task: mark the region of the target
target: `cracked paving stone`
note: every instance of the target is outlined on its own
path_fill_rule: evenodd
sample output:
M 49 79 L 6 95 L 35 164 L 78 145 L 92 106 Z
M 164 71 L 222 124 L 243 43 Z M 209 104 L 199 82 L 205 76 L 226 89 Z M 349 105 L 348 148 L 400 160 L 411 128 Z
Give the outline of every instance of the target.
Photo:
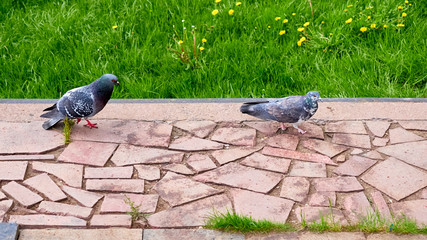
M 106 195 L 101 205 L 100 213 L 124 213 L 132 211 L 130 205 L 125 202 L 129 200 L 133 202 L 135 206 L 139 206 L 139 213 L 151 213 L 155 212 L 158 203 L 159 195 L 155 194 L 106 194 Z
M 281 157 L 290 159 L 294 159 L 304 161 L 315 162 L 319 162 L 331 165 L 337 165 L 337 164 L 333 162 L 330 158 L 324 155 L 313 153 L 304 153 L 302 152 L 283 149 L 277 148 L 268 147 L 264 147 L 262 151 L 262 154 L 272 156 Z
M 86 221 L 82 219 L 71 216 L 61 216 L 51 215 L 37 214 L 32 215 L 10 215 L 9 222 L 14 222 L 25 227 L 45 227 L 43 228 L 50 227 L 86 227 Z
M 301 216 L 303 216 L 307 224 L 312 223 L 316 221 L 318 224 L 320 221 L 321 217 L 324 217 L 327 222 L 331 224 L 334 222 L 344 226 L 344 225 L 348 225 L 348 223 L 344 215 L 341 210 L 335 208 L 325 207 L 316 207 L 307 206 L 303 207 L 297 207 L 295 210 L 295 215 L 299 222 L 303 221 L 302 220 Z
M 373 203 L 375 204 L 376 208 L 381 215 L 387 220 L 392 220 L 392 215 L 391 217 L 390 211 L 386 202 L 380 191 L 379 191 L 376 190 L 371 193 L 371 198 Z
M 280 197 L 289 199 L 293 200 L 297 202 L 300 202 L 304 200 L 308 194 L 310 185 L 310 183 L 306 178 L 302 177 L 285 177 L 282 184 L 280 195 Z
M 109 143 L 96 142 L 76 141 L 71 142 L 59 156 L 57 161 L 63 162 L 80 164 L 87 165 L 103 167 L 105 164 L 111 156 L 114 151 L 117 147 L 117 144 Z
M 206 137 L 212 132 L 216 125 L 216 123 L 212 121 L 179 121 L 174 124 L 175 127 L 179 128 L 191 133 L 200 138 L 204 138 Z
M 312 183 L 317 191 L 320 192 L 334 191 L 335 192 L 344 192 L 359 191 L 364 189 L 363 187 L 355 177 L 332 177 L 330 178 L 320 178 L 314 179 L 313 178 Z
M 27 161 L 9 161 L 5 162 L 0 162 L 0 181 L 3 180 L 23 180 L 27 169 L 28 163 Z
M 247 156 L 261 149 L 262 147 L 263 146 L 259 147 L 242 147 L 216 151 L 212 152 L 212 155 L 218 163 L 222 165 L 226 163 L 228 163 Z
M 186 163 L 198 173 L 201 172 L 213 169 L 217 167 L 210 157 L 207 155 L 199 154 L 195 153 L 197 154 L 192 154 L 186 161 Z
M 170 144 L 169 149 L 176 150 L 186 151 L 190 152 L 193 151 L 197 151 L 214 150 L 223 149 L 224 145 L 220 143 L 205 139 L 201 138 L 193 137 L 185 136 L 187 137 L 182 137 L 177 139 Z
M 241 160 L 240 164 L 251 167 L 270 171 L 277 172 L 285 174 L 288 171 L 291 161 L 290 159 L 279 158 L 275 157 L 266 156 L 257 152 L 256 152 L 251 155 L 247 157 L 242 161 Z
M 297 147 L 299 142 L 299 138 L 297 136 L 286 134 L 281 134 L 269 138 L 266 140 L 266 144 L 272 147 L 282 148 L 290 150 L 296 150 Z
M 336 203 L 336 196 L 335 192 L 315 192 L 309 196 L 308 203 L 311 206 L 317 206 L 326 207 L 330 206 L 334 207 Z
M 361 135 L 351 134 L 335 133 L 332 139 L 332 143 L 334 143 L 348 146 L 360 148 L 369 149 L 371 148 L 370 138 L 369 135 Z
M 244 122 L 244 124 L 259 131 L 260 132 L 265 134 L 268 136 L 274 135 L 277 131 L 279 126 L 277 123 L 266 121 L 262 121 L 264 122 Z
M 379 147 L 386 146 L 389 141 L 389 139 L 385 137 L 386 138 L 383 138 L 375 137 L 373 141 L 372 140 L 372 145 L 375 146 Z
M 390 205 L 395 217 L 400 217 L 401 214 L 403 214 L 410 219 L 416 219 L 416 220 L 418 227 L 422 227 L 427 225 L 427 200 L 423 200 L 422 199 L 418 200 L 415 200 L 405 201 L 393 203 Z
M 55 158 L 55 156 L 51 154 L 37 154 L 35 155 L 10 155 L 0 156 L 0 161 L 45 161 L 54 160 Z
M 227 128 L 220 128 L 216 130 L 213 134 L 211 138 L 211 140 L 230 144 L 234 145 L 253 146 L 255 145 L 256 141 L 256 130 L 254 129 L 240 128 L 235 128 L 229 127 Z
M 412 142 L 424 140 L 424 138 L 404 129 L 400 127 L 392 129 L 389 130 L 389 132 L 390 144 L 394 144 L 408 142 Z
M 325 132 L 342 133 L 361 134 L 367 134 L 367 133 L 363 124 L 361 121 L 341 121 L 339 122 L 335 122 L 327 123 L 325 127 Z
M 31 187 L 41 193 L 45 196 L 50 200 L 55 201 L 59 201 L 67 198 L 67 197 L 51 178 L 45 173 L 43 173 L 30 178 L 29 178 L 23 182 L 23 184 Z
M 367 121 L 365 122 L 369 130 L 377 137 L 378 137 L 382 138 L 385 134 L 387 130 L 388 130 L 391 123 L 390 122 L 382 121 Z
M 169 164 L 165 166 L 162 167 L 163 170 L 165 170 L 173 172 L 180 174 L 187 175 L 192 175 L 195 173 L 184 164 L 172 163 L 174 164 Z
M 94 227 L 123 227 L 130 228 L 132 223 L 132 219 L 130 215 L 126 214 L 100 214 L 102 215 L 94 214 L 89 223 L 89 226 Z
M 143 193 L 144 191 L 144 180 L 142 179 L 90 179 L 86 180 L 86 190 L 95 191 L 105 191 L 120 192 Z
M 152 181 L 160 179 L 160 170 L 157 166 L 143 165 L 134 165 L 134 166 L 138 173 L 138 177 L 145 180 Z
M 84 173 L 84 178 L 89 179 L 87 178 L 106 179 L 118 179 L 122 178 L 129 179 L 132 177 L 133 173 L 133 169 L 132 165 L 127 167 L 104 167 L 100 168 L 86 167 Z
M 78 202 L 84 206 L 92 208 L 92 207 L 105 195 L 92 192 L 91 192 L 77 188 L 70 187 L 63 184 L 62 188 L 64 192 L 65 192 Z
M 2 185 L 2 190 L 9 195 L 14 199 L 24 206 L 27 207 L 31 206 L 37 203 L 42 201 L 43 199 L 41 196 L 20 184 L 14 181 L 12 181 L 3 186 Z
M 91 214 L 93 209 L 92 208 L 77 206 L 79 205 L 73 205 L 67 204 L 48 201 L 42 201 L 39 205 L 36 210 L 41 213 L 53 214 L 57 215 L 66 216 L 74 216 L 80 218 L 86 219 L 90 217 Z
M 215 240 L 213 239 L 222 240 L 245 240 L 245 236 L 243 234 L 233 233 L 229 233 L 225 232 L 199 228 L 200 229 L 144 229 L 143 238 L 145 240 L 165 240 L 176 239 L 178 235 L 180 239 L 191 240 L 197 240 L 208 239 Z
M 414 130 L 427 131 L 427 121 L 398 121 L 400 125 L 404 128 L 408 130 Z
M 392 145 L 375 149 L 379 152 L 385 154 L 389 156 L 394 157 L 407 163 L 421 168 L 427 171 L 427 158 L 424 156 L 427 156 L 427 141 L 420 141 L 418 142 L 411 142 Z
M 69 185 L 73 187 L 77 187 L 81 188 L 82 184 L 83 172 L 83 166 L 81 165 L 63 163 L 51 163 L 37 162 L 33 162 L 32 165 L 33 170 L 41 172 L 45 172 L 53 175 L 59 178 L 64 181 L 67 185 Z
M 363 192 L 362 190 L 362 192 L 352 193 L 344 198 L 343 204 L 344 208 L 344 213 L 350 221 L 350 222 L 354 224 L 358 223 L 361 219 L 366 218 L 369 214 L 373 214 L 374 212 L 367 198 Z
M 364 157 L 356 156 L 350 156 L 350 158 L 346 161 L 338 166 L 338 167 L 334 169 L 333 173 L 340 175 L 353 176 L 358 176 L 360 175 L 372 166 L 377 162 L 376 160 L 372 160 Z
M 163 149 L 140 147 L 125 144 L 121 144 L 113 155 L 111 161 L 117 166 L 121 166 L 137 164 L 146 164 L 169 163 L 174 163 L 181 162 L 185 153 Z
M 289 176 L 302 177 L 327 177 L 326 166 L 324 163 L 304 162 L 302 161 L 294 161 L 292 165 L 292 167 L 289 173 Z
M 302 142 L 302 146 L 306 148 L 327 156 L 331 158 L 347 150 L 349 148 L 344 146 L 335 144 L 325 141 L 314 139 L 309 139 Z
M 311 138 L 324 139 L 324 133 L 322 127 L 319 126 L 308 122 L 304 122 L 298 127 L 307 132 L 303 135 L 306 138 Z M 296 135 L 301 138 L 301 134 L 298 132 L 299 131 L 291 126 L 287 128 L 289 134 Z

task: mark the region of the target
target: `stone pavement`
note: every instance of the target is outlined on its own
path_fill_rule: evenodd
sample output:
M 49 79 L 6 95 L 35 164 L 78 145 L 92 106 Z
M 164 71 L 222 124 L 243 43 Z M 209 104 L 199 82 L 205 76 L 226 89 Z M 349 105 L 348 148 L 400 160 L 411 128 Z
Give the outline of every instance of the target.
M 291 127 L 282 132 L 276 123 L 262 121 L 239 113 L 240 103 L 111 103 L 94 121 L 98 123 L 99 129 L 89 129 L 80 124 L 74 126 L 71 137 L 73 141 L 67 145 L 63 145 L 62 126 L 48 132 L 41 128 L 42 120 L 37 117 L 48 104 L 36 103 L 0 103 L 0 222 L 14 222 L 20 224 L 20 239 L 59 239 L 63 238 L 82 239 L 170 239 L 179 235 L 184 239 L 375 239 L 426 239 L 421 236 L 406 236 L 354 233 L 329 233 L 321 235 L 310 233 L 295 233 L 245 236 L 202 229 L 208 215 L 215 211 L 224 212 L 228 210 L 259 219 L 290 223 L 298 227 L 302 216 L 309 222 L 319 220 L 321 214 L 332 213 L 335 220 L 343 224 L 351 224 L 375 209 L 388 218 L 403 214 L 418 221 L 420 227 L 427 223 L 427 102 L 332 102 L 324 101 L 312 120 L 300 127 L 308 132 L 303 136 Z M 126 212 L 130 211 L 129 200 L 146 216 L 146 220 L 133 221 Z

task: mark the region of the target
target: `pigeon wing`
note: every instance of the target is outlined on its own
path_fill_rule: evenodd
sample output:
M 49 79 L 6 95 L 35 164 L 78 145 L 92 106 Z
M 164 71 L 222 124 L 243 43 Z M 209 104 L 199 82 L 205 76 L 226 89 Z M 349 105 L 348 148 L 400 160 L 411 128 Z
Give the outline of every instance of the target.
M 93 99 L 93 95 L 83 87 L 77 88 L 69 91 L 59 100 L 57 106 L 59 111 L 65 115 L 70 118 L 82 118 L 90 116 L 94 113 L 93 103 L 94 103 Z
M 303 101 L 303 96 L 292 96 L 277 100 L 265 105 L 266 110 L 273 118 L 270 119 L 281 122 L 285 122 L 292 123 L 299 121 L 300 117 L 304 112 Z

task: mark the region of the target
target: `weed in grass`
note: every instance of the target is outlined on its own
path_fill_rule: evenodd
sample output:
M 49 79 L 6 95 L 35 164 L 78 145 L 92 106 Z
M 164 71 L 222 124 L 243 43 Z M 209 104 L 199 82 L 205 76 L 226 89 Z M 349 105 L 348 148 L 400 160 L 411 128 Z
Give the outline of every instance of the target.
M 72 120 L 66 117 L 64 120 L 64 127 L 63 131 L 65 139 L 65 141 L 64 139 L 65 144 L 69 144 L 72 141 L 70 137 L 72 129 L 72 128 L 74 125 L 74 120 Z
M 135 221 L 140 219 L 141 217 L 145 222 L 146 220 L 146 215 L 140 212 L 140 208 L 141 204 L 137 205 L 134 204 L 136 203 L 132 201 L 129 197 L 125 195 L 125 199 L 124 202 L 129 205 L 129 206 L 131 210 L 125 213 L 131 216 L 132 221 Z

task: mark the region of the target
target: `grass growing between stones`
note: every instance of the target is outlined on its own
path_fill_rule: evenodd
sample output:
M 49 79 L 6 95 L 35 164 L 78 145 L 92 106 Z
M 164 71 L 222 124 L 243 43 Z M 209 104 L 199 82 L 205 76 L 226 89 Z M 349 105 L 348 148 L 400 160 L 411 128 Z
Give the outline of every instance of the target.
M 132 220 L 133 221 L 134 221 L 138 220 L 142 218 L 145 222 L 146 221 L 145 214 L 141 213 L 139 207 L 140 209 L 141 204 L 137 205 L 134 204 L 136 203 L 132 201 L 129 197 L 125 195 L 125 199 L 124 202 L 129 205 L 129 206 L 131 210 L 126 212 L 126 214 L 130 215 Z
M 70 137 L 72 129 L 72 128 L 74 125 L 74 121 L 70 119 L 66 118 L 64 120 L 64 126 L 63 133 L 65 138 L 64 142 L 66 143 L 64 144 L 68 144 L 72 141 Z

